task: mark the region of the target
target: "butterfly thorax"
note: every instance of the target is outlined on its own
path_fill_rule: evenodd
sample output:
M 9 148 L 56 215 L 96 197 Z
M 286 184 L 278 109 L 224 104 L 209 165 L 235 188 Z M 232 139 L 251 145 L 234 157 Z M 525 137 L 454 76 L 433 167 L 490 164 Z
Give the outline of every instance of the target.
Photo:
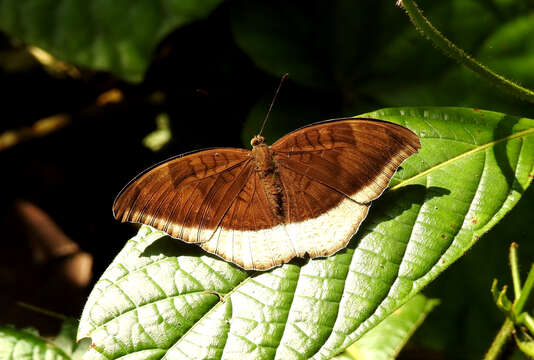
M 267 145 L 262 142 L 253 146 L 252 152 L 255 163 L 255 170 L 261 180 L 261 184 L 271 207 L 271 209 L 280 222 L 284 222 L 285 217 L 284 212 L 284 203 L 285 201 L 282 182 L 278 171 L 276 162 L 274 160 L 272 151 Z

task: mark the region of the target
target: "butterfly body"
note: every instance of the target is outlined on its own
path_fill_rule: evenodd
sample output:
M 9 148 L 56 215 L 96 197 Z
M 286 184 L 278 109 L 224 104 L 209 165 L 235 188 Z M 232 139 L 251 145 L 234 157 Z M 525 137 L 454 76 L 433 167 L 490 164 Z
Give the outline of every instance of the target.
M 310 125 L 290 133 L 268 147 L 260 135 L 251 140 L 252 150 L 223 148 L 199 151 L 170 159 L 149 169 L 132 180 L 119 194 L 113 206 L 115 217 L 120 220 L 148 224 L 186 242 L 196 243 L 206 250 L 247 269 L 266 270 L 289 261 L 293 258 L 307 256 L 311 258 L 330 255 L 345 247 L 366 216 L 372 201 L 381 195 L 400 164 L 420 147 L 418 135 L 399 125 L 374 119 L 356 118 L 330 120 Z
M 278 167 L 274 160 L 274 155 L 270 147 L 265 144 L 262 136 L 258 141 L 255 141 L 256 137 L 251 142 L 253 145 L 252 153 L 254 160 L 254 170 L 257 174 L 260 180 L 273 214 L 279 224 L 286 222 L 284 211 L 284 203 L 287 201 L 284 197 L 282 180 L 281 180 Z

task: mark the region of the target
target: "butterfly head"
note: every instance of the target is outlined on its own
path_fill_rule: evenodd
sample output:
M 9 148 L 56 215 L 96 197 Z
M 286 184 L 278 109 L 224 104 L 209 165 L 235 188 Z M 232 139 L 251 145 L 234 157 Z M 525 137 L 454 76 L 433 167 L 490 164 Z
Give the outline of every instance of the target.
M 264 137 L 260 135 L 257 135 L 253 137 L 251 141 L 251 145 L 254 147 L 259 145 L 265 143 L 265 139 Z

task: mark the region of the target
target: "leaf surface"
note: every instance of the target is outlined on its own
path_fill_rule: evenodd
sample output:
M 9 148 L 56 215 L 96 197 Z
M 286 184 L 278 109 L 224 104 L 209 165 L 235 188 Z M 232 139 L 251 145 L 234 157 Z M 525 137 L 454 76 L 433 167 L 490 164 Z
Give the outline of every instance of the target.
M 428 314 L 439 304 L 439 300 L 435 299 L 428 299 L 424 295 L 418 294 L 405 304 L 390 315 L 356 342 L 349 347 L 346 351 L 331 359 L 336 360 L 348 359 L 355 360 L 394 360 L 407 342 L 415 331 L 425 319 Z
M 148 65 L 153 51 L 159 42 L 174 29 L 206 16 L 222 1 L 220 0 L 140 0 L 133 2 L 122 0 L 109 1 L 103 0 L 86 1 L 82 0 L 0 0 L 0 29 L 28 44 L 42 48 L 60 59 L 96 70 L 110 71 L 127 80 L 134 82 L 141 81 Z
M 23 329 L 21 330 L 5 326 L 0 326 L 0 359 L 5 360 L 80 360 L 88 348 L 89 344 L 86 340 L 76 344 L 76 334 L 78 323 L 76 319 L 67 318 L 63 323 L 60 332 L 56 338 L 52 340 L 48 340 L 39 336 L 38 331 L 31 329 Z
M 328 359 L 342 351 L 411 298 L 462 255 L 515 205 L 534 176 L 534 120 L 468 108 L 390 108 L 365 115 L 406 125 L 420 136 L 422 148 L 402 165 L 386 193 L 374 203 L 369 217 L 347 248 L 328 258 L 296 261 L 268 272 L 248 272 L 145 226 L 129 241 L 97 283 L 84 309 L 78 333 L 78 338 L 91 337 L 94 345 L 84 359 L 233 359 L 237 358 L 264 359 Z

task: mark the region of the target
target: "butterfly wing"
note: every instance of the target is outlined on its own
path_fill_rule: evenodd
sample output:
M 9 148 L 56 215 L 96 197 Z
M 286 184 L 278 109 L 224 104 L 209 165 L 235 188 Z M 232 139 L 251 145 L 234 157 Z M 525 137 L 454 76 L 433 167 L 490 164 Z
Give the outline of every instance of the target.
M 114 202 L 113 209 L 115 217 L 124 222 L 137 222 L 152 226 L 184 241 L 198 243 L 208 241 L 218 227 L 231 205 L 253 175 L 252 159 L 249 150 L 229 148 L 217 148 L 181 155 L 163 162 L 149 169 L 136 177 L 123 189 Z
M 387 186 L 397 167 L 420 147 L 418 137 L 409 130 L 394 124 L 371 119 L 344 119 L 315 124 L 292 132 L 275 143 L 271 148 L 281 182 L 284 220 L 274 214 L 266 189 L 255 167 L 251 152 L 243 149 L 212 149 L 189 154 L 168 160 L 148 170 L 131 181 L 118 196 L 113 207 L 116 218 L 123 221 L 138 222 L 150 225 L 184 241 L 198 243 L 202 248 L 246 269 L 265 270 L 287 262 L 297 256 L 328 256 L 345 247 L 367 214 L 371 201 L 380 195 Z
M 371 201 L 380 196 L 387 186 L 399 165 L 420 148 L 419 138 L 413 132 L 399 125 L 374 119 L 341 119 L 314 124 L 295 131 L 283 137 L 271 146 L 286 195 L 286 220 L 285 231 L 294 245 L 298 257 L 307 254 L 311 257 L 328 256 L 345 247 L 367 214 Z
M 379 196 L 387 186 L 397 167 L 420 147 L 418 137 L 408 129 L 392 123 L 369 119 L 358 120 L 346 119 L 315 124 L 289 134 L 271 146 L 282 185 L 284 222 L 280 222 L 273 214 L 265 189 L 257 172 L 253 174 L 233 203 L 212 238 L 200 245 L 205 249 L 239 265 L 246 269 L 266 270 L 289 261 L 295 257 L 308 257 L 328 256 L 345 247 L 367 214 L 371 201 Z
M 351 118 L 323 122 L 308 126 L 297 130 L 285 136 L 270 147 L 275 153 L 274 157 L 280 168 L 284 168 L 307 177 L 328 187 L 332 191 L 340 193 L 361 204 L 366 204 L 380 196 L 388 185 L 396 170 L 404 160 L 416 152 L 420 147 L 418 136 L 408 129 L 396 124 L 374 119 L 363 119 Z

